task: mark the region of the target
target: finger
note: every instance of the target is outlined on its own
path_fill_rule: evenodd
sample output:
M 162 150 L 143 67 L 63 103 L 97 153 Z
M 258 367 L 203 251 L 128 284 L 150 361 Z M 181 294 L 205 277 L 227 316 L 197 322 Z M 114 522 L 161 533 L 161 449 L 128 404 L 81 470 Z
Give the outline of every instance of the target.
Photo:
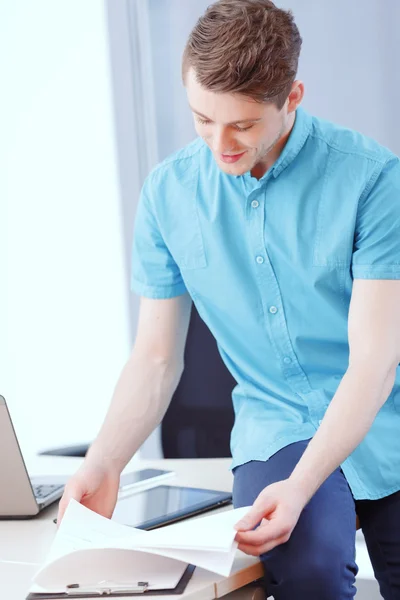
M 74 499 L 79 502 L 82 496 L 81 492 L 78 490 L 74 490 L 70 491 L 66 489 L 60 501 L 59 506 L 57 518 L 57 526 L 59 527 L 64 516 L 66 510 L 71 499 Z
M 63 518 L 65 512 L 69 501 L 69 497 L 67 501 L 67 498 L 65 492 L 59 503 L 58 509 L 57 522 L 57 526 L 59 527 Z
M 289 538 L 286 536 L 282 537 L 264 544 L 258 546 L 243 544 L 239 544 L 238 549 L 245 553 L 249 555 L 255 556 L 259 556 L 268 552 L 274 548 L 282 544 L 287 542 Z
M 241 531 L 236 534 L 235 539 L 238 542 L 242 544 L 255 545 L 262 545 L 272 540 L 281 538 L 290 533 L 290 527 L 282 522 L 271 520 L 259 527 L 255 530 L 243 532 Z
M 114 501 L 111 499 L 102 499 L 100 498 L 95 501 L 92 499 L 85 500 L 81 500 L 81 503 L 92 511 L 102 515 L 107 518 L 111 518 L 115 508 L 116 500 Z
M 255 502 L 251 510 L 246 514 L 244 518 L 234 525 L 234 528 L 239 531 L 247 531 L 252 529 L 258 525 L 266 515 L 270 513 L 275 507 L 275 503 L 273 499 L 269 499 L 263 498 L 262 503 Z
M 59 528 L 62 520 L 63 519 L 66 508 L 65 504 L 60 501 L 58 509 L 57 519 L 56 517 L 57 528 Z

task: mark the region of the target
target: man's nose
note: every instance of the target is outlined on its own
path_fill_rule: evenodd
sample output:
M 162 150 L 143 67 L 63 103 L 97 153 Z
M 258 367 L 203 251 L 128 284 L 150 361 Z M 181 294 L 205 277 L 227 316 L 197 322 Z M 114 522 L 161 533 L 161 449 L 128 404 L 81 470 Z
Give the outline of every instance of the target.
M 230 153 L 234 148 L 234 141 L 229 131 L 225 128 L 216 128 L 213 134 L 212 146 L 214 152 L 219 154 Z

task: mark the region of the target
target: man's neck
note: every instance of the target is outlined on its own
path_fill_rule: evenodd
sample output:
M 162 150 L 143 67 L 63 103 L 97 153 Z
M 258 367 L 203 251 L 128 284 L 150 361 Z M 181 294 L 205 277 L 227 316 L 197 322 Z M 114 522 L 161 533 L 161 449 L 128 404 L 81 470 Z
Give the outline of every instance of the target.
M 283 133 L 265 157 L 261 162 L 256 164 L 251 171 L 251 175 L 257 179 L 261 179 L 263 176 L 272 166 L 277 160 L 281 154 L 287 142 L 294 125 L 295 119 L 295 111 L 290 117 L 288 125 Z

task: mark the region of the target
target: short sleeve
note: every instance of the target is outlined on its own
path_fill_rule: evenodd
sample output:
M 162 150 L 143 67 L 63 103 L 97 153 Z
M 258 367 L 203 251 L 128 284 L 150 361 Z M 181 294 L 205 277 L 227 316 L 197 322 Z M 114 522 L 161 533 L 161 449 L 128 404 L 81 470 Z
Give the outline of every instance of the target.
M 170 298 L 184 294 L 186 290 L 179 268 L 170 253 L 164 241 L 160 231 L 151 198 L 152 186 L 148 177 L 145 182 L 141 192 L 136 214 L 133 237 L 131 271 L 131 289 L 139 295 L 156 299 L 163 299 Z
M 360 201 L 358 209 L 352 261 L 353 278 L 368 279 L 400 279 L 400 160 L 395 157 L 386 163 L 371 188 Z

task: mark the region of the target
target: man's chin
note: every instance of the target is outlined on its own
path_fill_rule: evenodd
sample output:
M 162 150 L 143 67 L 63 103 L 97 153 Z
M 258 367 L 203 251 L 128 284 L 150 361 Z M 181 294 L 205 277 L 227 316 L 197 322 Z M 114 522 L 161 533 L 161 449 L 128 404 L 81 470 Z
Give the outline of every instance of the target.
M 225 163 L 219 159 L 216 159 L 217 164 L 220 169 L 224 172 L 228 174 L 239 176 L 245 174 L 249 169 L 248 164 L 241 164 L 240 160 L 236 163 Z

